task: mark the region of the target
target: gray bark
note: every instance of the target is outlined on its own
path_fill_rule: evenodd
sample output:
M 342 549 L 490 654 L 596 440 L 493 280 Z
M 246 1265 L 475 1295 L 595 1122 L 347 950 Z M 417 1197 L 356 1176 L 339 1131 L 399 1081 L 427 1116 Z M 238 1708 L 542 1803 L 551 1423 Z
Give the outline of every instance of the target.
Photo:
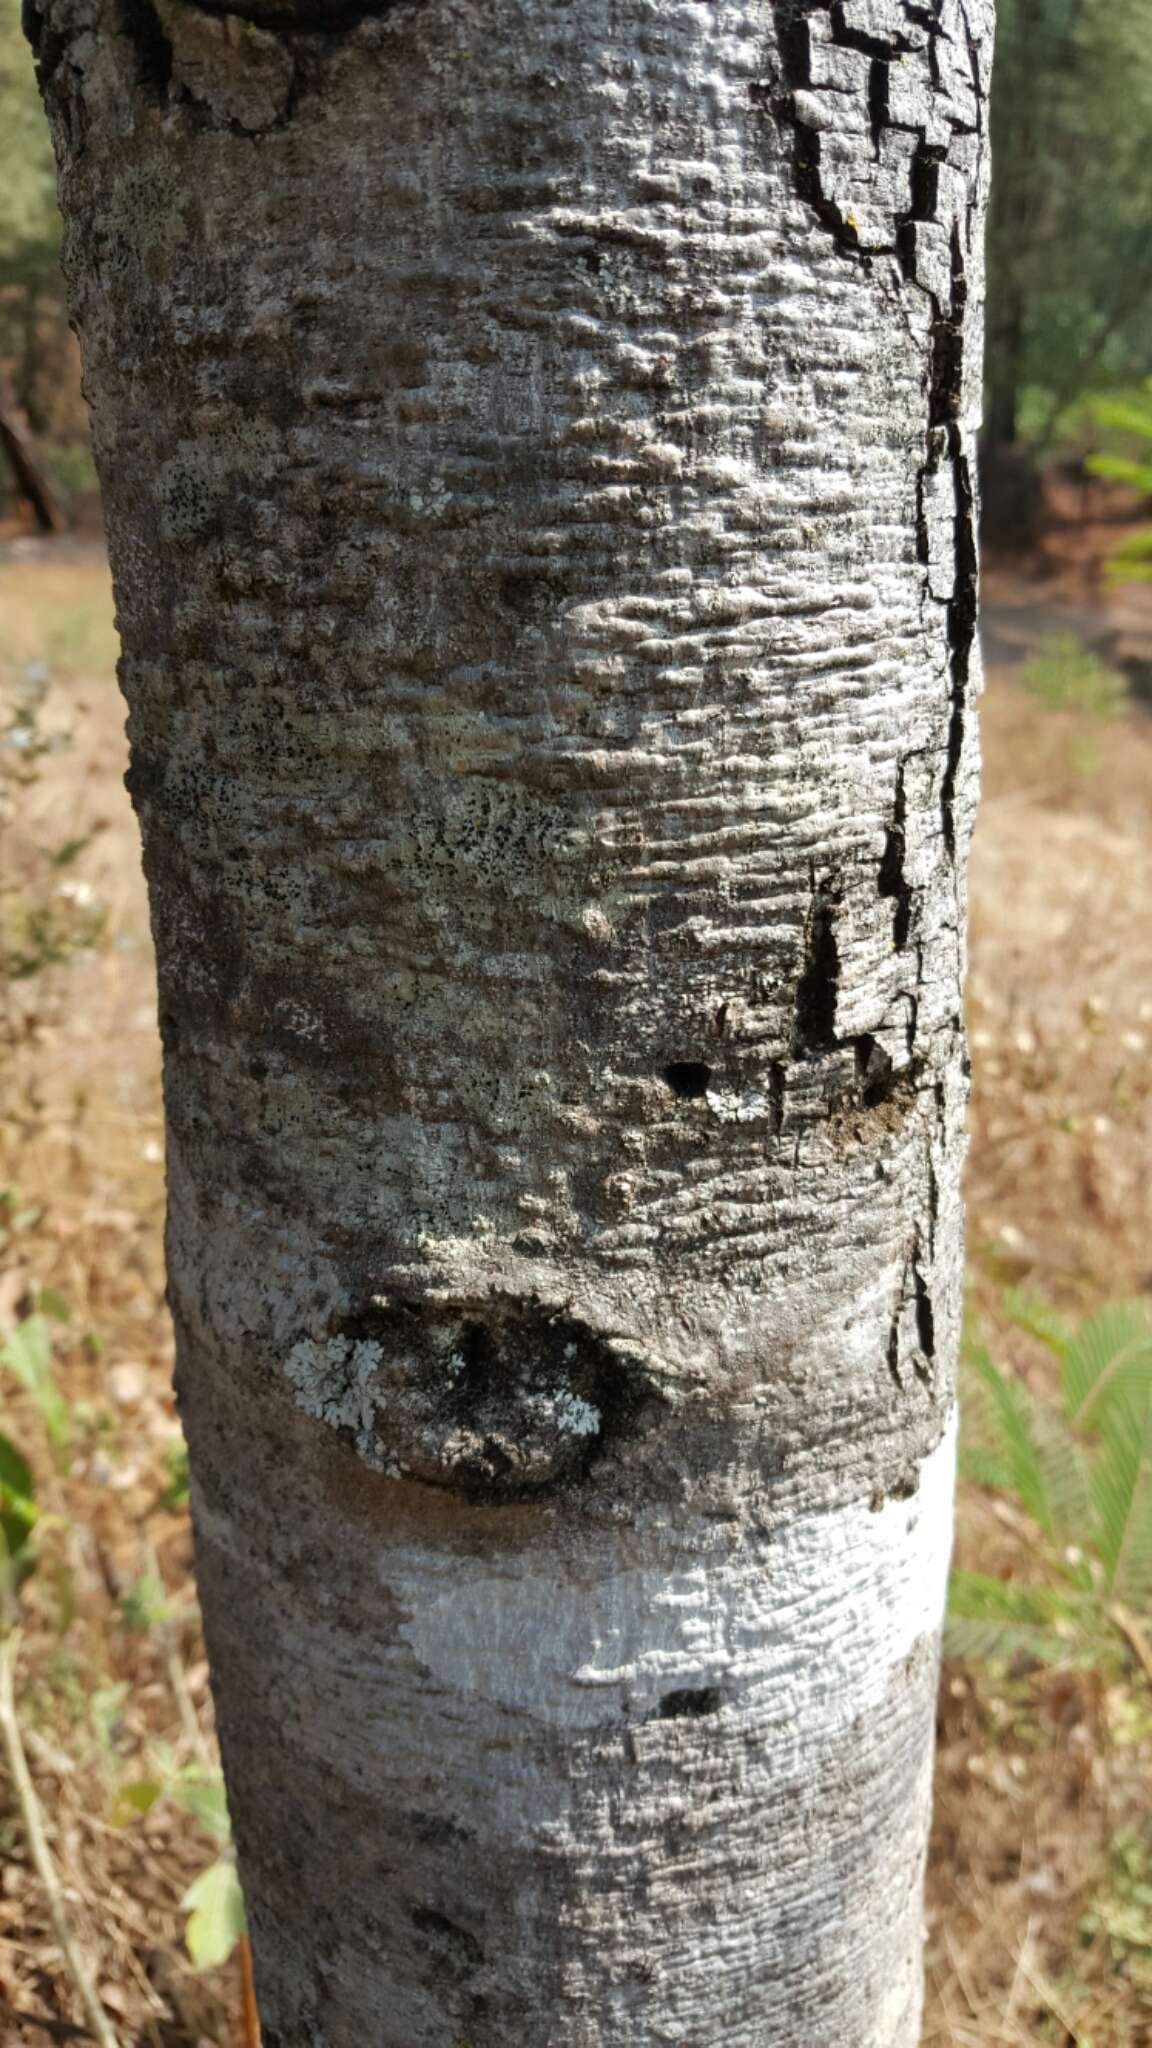
M 105 497 L 159 969 L 170 1148 L 169 1262 L 206 1624 L 269 2048 L 638 2048 L 906 2048 L 915 2041 L 936 1639 L 948 1545 L 953 1365 L 960 1309 L 964 868 L 976 778 L 974 481 L 990 0 L 445 0 L 339 7 L 256 0 L 236 11 L 162 0 L 35 0 L 30 24 L 59 155 L 70 281 Z

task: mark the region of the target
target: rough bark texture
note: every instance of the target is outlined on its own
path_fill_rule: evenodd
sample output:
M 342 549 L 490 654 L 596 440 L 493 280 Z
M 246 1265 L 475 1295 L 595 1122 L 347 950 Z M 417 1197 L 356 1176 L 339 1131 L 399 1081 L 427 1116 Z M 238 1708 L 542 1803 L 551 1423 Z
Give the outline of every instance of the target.
M 347 7 L 260 0 L 232 12 L 168 0 L 34 0 L 28 22 L 58 143 L 71 284 L 106 500 L 160 976 L 170 1140 L 170 1265 L 207 1623 L 269 2048 L 767 2048 L 908 2048 L 918 2035 L 920 1900 L 960 1286 L 964 862 L 976 779 L 973 477 L 990 0 L 410 0 Z

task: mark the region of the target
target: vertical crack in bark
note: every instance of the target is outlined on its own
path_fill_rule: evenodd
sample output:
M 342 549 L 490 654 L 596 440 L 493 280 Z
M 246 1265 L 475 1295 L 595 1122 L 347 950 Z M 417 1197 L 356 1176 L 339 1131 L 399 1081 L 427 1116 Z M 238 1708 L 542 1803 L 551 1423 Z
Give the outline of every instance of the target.
M 888 829 L 879 871 L 878 890 L 882 897 L 892 899 L 895 905 L 893 920 L 893 944 L 898 954 L 906 949 L 910 931 L 914 891 L 908 880 L 905 868 L 907 829 L 906 764 L 902 759 L 898 765 L 892 822 Z
M 925 1261 L 921 1237 L 918 1230 L 906 1258 L 897 1296 L 890 1319 L 886 1355 L 888 1370 L 897 1387 L 903 1392 L 905 1385 L 903 1359 L 909 1354 L 915 1376 L 927 1385 L 934 1379 L 937 1344 L 934 1307 L 925 1265 L 932 1261 Z
M 795 0 L 775 0 L 774 13 L 782 71 L 781 90 L 770 97 L 771 110 L 781 132 L 788 138 L 794 190 L 811 208 L 842 252 L 864 260 L 856 227 L 825 190 L 821 167 L 821 141 L 819 131 L 803 119 L 798 110 L 796 94 L 811 89 L 811 43 L 807 12 L 796 12 Z
M 919 1351 L 913 1363 L 920 1377 L 929 1378 L 935 1360 L 936 1346 L 934 1309 L 928 1282 L 922 1269 L 920 1247 L 918 1240 L 912 1268 L 915 1319 Z
M 826 879 L 815 888 L 805 933 L 803 963 L 796 994 L 792 1053 L 799 1059 L 836 1046 L 836 1025 L 840 971 L 840 957 L 835 925 L 840 890 Z
M 954 423 L 949 430 L 955 505 L 954 525 L 955 569 L 953 593 L 948 605 L 948 633 L 950 653 L 951 699 L 946 763 L 941 790 L 942 825 L 947 852 L 954 861 L 956 852 L 955 792 L 964 747 L 972 652 L 978 618 L 978 562 L 975 497 L 969 461 L 962 449 L 960 430 Z
M 147 97 L 156 100 L 167 99 L 172 76 L 173 60 L 172 47 L 153 0 L 120 0 L 120 21 L 123 33 L 136 52 L 137 82 Z
M 784 1116 L 787 1076 L 787 1070 L 783 1061 L 773 1060 L 769 1067 L 769 1095 L 771 1128 L 773 1136 L 778 1136 L 782 1129 Z
M 775 19 L 782 76 L 770 106 L 789 144 L 794 187 L 844 253 L 853 255 L 867 271 L 872 254 L 896 253 L 905 281 L 927 294 L 931 307 L 926 453 L 916 483 L 917 546 L 927 574 L 931 539 L 925 501 L 927 483 L 946 462 L 952 474 L 954 562 L 951 594 L 946 599 L 949 670 L 948 728 L 940 800 L 942 834 L 949 859 L 956 857 L 956 792 L 964 750 L 972 652 L 977 619 L 977 543 L 973 475 L 959 420 L 965 369 L 965 333 L 968 287 L 960 221 L 951 223 L 948 290 L 944 296 L 924 276 L 917 229 L 940 225 L 941 170 L 949 161 L 949 143 L 930 139 L 927 124 L 902 122 L 892 116 L 891 66 L 914 54 L 913 41 L 898 31 L 882 36 L 850 26 L 841 0 L 824 9 L 823 0 L 776 0 Z M 893 239 L 862 243 L 856 221 L 838 204 L 823 174 L 821 134 L 800 112 L 800 97 L 815 92 L 811 20 L 818 16 L 829 23 L 831 45 L 870 58 L 866 87 L 867 119 L 878 162 L 885 130 L 899 130 L 916 137 L 909 165 L 908 207 L 893 218 Z M 932 94 L 942 91 L 938 44 L 949 37 L 940 18 L 941 0 L 931 9 L 904 2 L 906 22 L 927 33 L 926 60 Z M 982 134 L 982 81 L 970 24 L 961 10 L 976 110 L 975 129 L 947 116 L 953 134 Z M 880 887 L 898 898 L 895 939 L 898 951 L 907 942 L 910 914 L 903 907 L 895 880 L 899 827 L 895 825 L 885 857 L 888 878 Z M 970 242 L 973 200 L 969 199 L 965 219 Z

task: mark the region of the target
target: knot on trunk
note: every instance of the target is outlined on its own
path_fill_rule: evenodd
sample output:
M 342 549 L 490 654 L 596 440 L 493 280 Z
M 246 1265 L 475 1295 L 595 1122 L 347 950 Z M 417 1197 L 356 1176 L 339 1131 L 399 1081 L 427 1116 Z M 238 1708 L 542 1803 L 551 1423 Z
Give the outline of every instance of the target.
M 302 1408 L 346 1433 L 365 1462 L 394 1476 L 411 1478 L 476 1500 L 499 1501 L 529 1498 L 581 1479 L 604 1453 L 660 1397 L 639 1350 L 619 1337 L 601 1335 L 576 1316 L 532 1302 L 495 1297 L 449 1304 L 380 1297 L 322 1338 L 301 1338 L 284 1364 Z

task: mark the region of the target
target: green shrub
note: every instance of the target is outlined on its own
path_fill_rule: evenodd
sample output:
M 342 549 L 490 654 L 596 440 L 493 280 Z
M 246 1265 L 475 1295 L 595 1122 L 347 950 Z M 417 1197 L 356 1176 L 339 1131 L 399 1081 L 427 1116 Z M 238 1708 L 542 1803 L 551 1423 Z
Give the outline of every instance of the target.
M 1021 682 L 1050 709 L 1083 711 L 1100 718 L 1113 718 L 1125 708 L 1128 697 L 1128 685 L 1123 674 L 1110 666 L 1073 634 L 1047 636 L 1037 652 L 1021 669 Z
M 1152 1320 L 1143 1302 L 1114 1303 L 1074 1329 L 1041 1303 L 1011 1295 L 1008 1305 L 1013 1319 L 1046 1346 L 1059 1363 L 1060 1399 L 1040 1400 L 1020 1378 L 997 1365 L 983 1342 L 966 1345 L 962 1471 L 1010 1506 L 1014 1526 L 1026 1541 L 1027 1574 L 1007 1579 L 969 1570 L 953 1572 L 947 1638 L 951 1653 L 972 1658 L 1117 1666 L 1133 1651 L 1152 1677 L 1139 1617 L 1152 1607 Z

